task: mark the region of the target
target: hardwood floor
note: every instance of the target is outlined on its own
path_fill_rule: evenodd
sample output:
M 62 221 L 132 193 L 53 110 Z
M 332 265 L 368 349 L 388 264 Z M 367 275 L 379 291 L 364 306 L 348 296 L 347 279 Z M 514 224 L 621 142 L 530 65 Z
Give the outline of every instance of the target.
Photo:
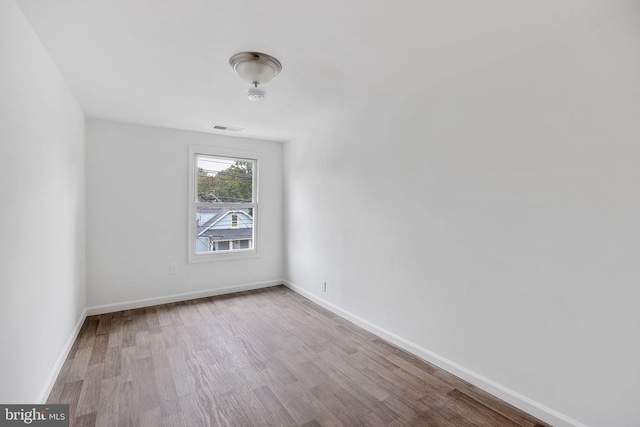
M 71 426 L 306 426 L 541 426 L 545 424 L 463 381 L 399 349 L 283 287 L 272 288 L 88 317 L 66 361 L 47 402 L 70 404 Z

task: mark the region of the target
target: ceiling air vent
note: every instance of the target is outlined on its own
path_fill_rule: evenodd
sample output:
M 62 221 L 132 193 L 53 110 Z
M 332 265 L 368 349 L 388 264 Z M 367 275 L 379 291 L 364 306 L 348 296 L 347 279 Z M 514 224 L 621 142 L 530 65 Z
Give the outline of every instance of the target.
M 233 132 L 240 132 L 244 130 L 243 128 L 228 126 L 214 124 L 214 125 L 211 126 L 211 129 L 220 131 Z

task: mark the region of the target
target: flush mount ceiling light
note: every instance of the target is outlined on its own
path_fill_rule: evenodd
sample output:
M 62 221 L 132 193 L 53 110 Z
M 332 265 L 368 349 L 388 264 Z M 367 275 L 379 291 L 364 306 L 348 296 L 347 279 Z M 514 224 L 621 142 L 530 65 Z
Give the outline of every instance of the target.
M 282 65 L 277 59 L 267 54 L 256 52 L 242 52 L 232 56 L 229 61 L 230 64 L 240 78 L 252 84 L 253 88 L 249 89 L 249 99 L 254 100 L 260 100 L 264 99 L 264 92 L 258 89 L 259 85 L 269 83 L 282 69 Z

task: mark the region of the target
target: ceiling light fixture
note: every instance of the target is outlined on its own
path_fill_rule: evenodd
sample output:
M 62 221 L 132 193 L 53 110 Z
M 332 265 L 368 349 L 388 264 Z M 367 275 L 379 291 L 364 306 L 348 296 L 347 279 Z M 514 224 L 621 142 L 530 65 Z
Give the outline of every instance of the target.
M 242 52 L 232 56 L 229 61 L 230 64 L 240 78 L 250 83 L 254 87 L 249 90 L 248 97 L 252 100 L 264 100 L 265 92 L 258 89 L 259 85 L 269 83 L 282 69 L 282 65 L 277 59 L 267 54 L 256 52 Z

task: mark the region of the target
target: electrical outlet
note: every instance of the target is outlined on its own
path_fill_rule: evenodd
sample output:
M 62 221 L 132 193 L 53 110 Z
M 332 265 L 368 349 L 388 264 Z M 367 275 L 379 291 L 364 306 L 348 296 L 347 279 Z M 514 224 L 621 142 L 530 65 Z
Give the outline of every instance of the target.
M 321 290 L 322 292 L 326 292 L 327 290 L 327 282 L 323 280 L 322 282 L 321 280 Z
M 172 275 L 176 275 L 177 273 L 177 265 L 173 263 L 170 263 L 169 266 L 169 274 Z

